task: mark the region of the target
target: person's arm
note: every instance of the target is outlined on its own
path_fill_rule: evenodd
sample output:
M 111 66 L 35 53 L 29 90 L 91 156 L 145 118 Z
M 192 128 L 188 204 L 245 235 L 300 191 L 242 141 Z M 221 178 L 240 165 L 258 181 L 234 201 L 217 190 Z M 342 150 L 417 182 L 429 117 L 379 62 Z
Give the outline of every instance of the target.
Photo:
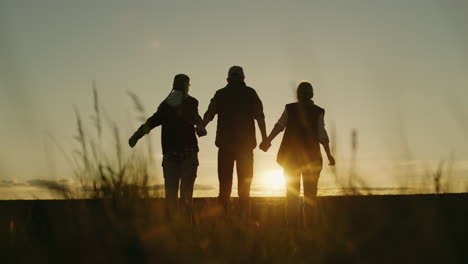
M 256 120 L 258 121 L 257 122 L 260 132 L 261 132 L 262 140 L 263 141 L 267 139 L 266 127 L 265 118 L 260 118 Z
M 329 139 L 328 134 L 325 128 L 324 117 L 324 112 L 319 116 L 318 123 L 318 135 L 319 141 L 322 145 L 327 155 L 328 161 L 329 159 L 329 163 L 330 167 L 335 165 L 335 160 L 331 152 L 329 145 Z
M 202 137 L 207 135 L 207 131 L 205 127 L 202 119 L 198 113 L 197 112 L 196 122 L 195 124 L 196 128 L 196 132 L 199 137 Z
M 329 159 L 329 164 L 330 166 L 334 166 L 336 163 L 334 158 L 332 154 L 331 153 L 329 145 L 329 143 L 324 143 L 326 144 L 322 144 L 327 155 L 328 161 Z
M 270 135 L 267 138 L 267 143 L 268 141 L 271 145 L 271 143 L 276 136 L 284 130 L 285 129 L 281 127 L 275 124 L 275 125 L 271 132 L 270 131 Z
M 267 137 L 265 118 L 265 116 L 263 110 L 263 105 L 257 93 L 252 88 L 253 94 L 253 111 L 254 119 L 258 120 L 257 121 L 257 124 L 261 133 L 262 139 L 262 141 L 265 141 Z
M 198 106 L 199 104 L 197 100 L 195 100 L 194 103 L 193 108 L 194 106 L 193 111 L 191 119 L 192 124 L 194 124 L 196 128 L 196 132 L 199 137 L 205 136 L 207 135 L 207 131 L 206 130 L 202 119 L 198 112 Z
M 267 151 L 269 149 L 274 138 L 285 129 L 287 123 L 288 115 L 287 109 L 285 108 L 280 118 L 266 139 L 262 142 L 260 147 L 263 151 Z
M 128 142 L 130 147 L 134 147 L 140 138 L 147 134 L 154 128 L 162 124 L 163 111 L 163 107 L 160 105 L 158 108 L 157 112 L 153 114 L 150 118 L 147 119 L 145 123 L 140 126 L 134 134 L 130 137 Z
M 209 124 L 208 123 L 212 121 L 214 117 L 218 112 L 217 105 L 217 94 L 215 94 L 213 98 L 210 101 L 210 103 L 207 110 L 204 115 L 202 122 L 203 127 L 205 127 Z

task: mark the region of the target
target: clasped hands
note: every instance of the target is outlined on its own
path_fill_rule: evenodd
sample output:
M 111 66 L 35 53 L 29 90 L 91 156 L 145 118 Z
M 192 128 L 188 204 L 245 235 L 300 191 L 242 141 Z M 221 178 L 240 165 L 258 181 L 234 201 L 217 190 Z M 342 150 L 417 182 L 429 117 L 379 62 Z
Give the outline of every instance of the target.
M 267 152 L 270 147 L 271 147 L 271 143 L 268 139 L 264 139 L 260 144 L 259 147 L 262 151 Z
M 206 136 L 207 135 L 207 131 L 205 127 L 206 126 L 201 125 L 197 125 L 196 128 L 196 134 L 200 137 Z

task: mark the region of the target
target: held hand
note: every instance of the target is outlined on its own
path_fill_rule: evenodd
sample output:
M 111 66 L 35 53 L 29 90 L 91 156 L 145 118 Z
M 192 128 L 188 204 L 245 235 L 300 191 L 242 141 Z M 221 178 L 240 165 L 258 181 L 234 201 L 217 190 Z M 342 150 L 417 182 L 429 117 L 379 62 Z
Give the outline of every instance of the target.
M 128 142 L 130 147 L 133 148 L 136 144 L 138 141 L 139 140 L 135 137 L 134 136 L 130 137 L 130 138 Z
M 207 135 L 207 131 L 205 127 L 203 126 L 197 126 L 196 128 L 196 132 L 199 137 L 202 137 Z
M 262 151 L 267 152 L 270 147 L 271 147 L 271 143 L 266 140 L 265 140 L 261 142 L 259 147 Z
M 329 155 L 328 158 L 329 162 L 329 166 L 335 166 L 336 163 L 334 157 L 331 155 Z

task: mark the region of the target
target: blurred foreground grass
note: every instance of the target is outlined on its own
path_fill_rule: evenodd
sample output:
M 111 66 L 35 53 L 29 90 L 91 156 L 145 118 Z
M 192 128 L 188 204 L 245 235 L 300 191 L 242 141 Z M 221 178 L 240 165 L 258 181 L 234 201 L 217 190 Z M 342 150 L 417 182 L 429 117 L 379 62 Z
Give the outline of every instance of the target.
M 163 199 L 143 199 L 117 203 L 111 199 L 28 201 L 0 201 L 1 218 L 0 222 L 2 263 L 231 263 L 468 263 L 468 206 L 468 194 L 442 194 L 438 195 L 367 196 L 349 196 L 319 197 L 313 224 L 301 227 L 297 233 L 287 229 L 285 221 L 284 198 L 252 198 L 251 217 L 247 223 L 242 223 L 235 214 L 228 220 L 220 209 L 215 198 L 195 198 L 194 223 L 192 227 L 178 218 L 170 220 L 166 217 Z M 233 199 L 235 213 L 237 200 Z

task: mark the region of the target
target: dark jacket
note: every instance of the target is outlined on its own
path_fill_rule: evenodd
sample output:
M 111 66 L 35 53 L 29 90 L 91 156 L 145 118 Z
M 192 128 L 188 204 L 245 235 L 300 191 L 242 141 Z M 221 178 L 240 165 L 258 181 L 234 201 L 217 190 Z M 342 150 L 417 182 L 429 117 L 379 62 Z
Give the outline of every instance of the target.
M 193 152 L 197 152 L 199 151 L 197 138 L 195 134 L 195 124 L 201 123 L 201 118 L 198 113 L 198 101 L 194 98 L 190 96 L 186 96 L 179 107 L 174 107 L 168 104 L 165 100 L 160 104 L 156 113 L 155 113 L 139 128 L 135 134 L 139 137 L 141 137 L 152 129 L 160 125 L 162 125 L 161 141 L 163 154 L 174 153 Z
M 321 165 L 322 159 L 318 134 L 318 118 L 323 114 L 325 110 L 310 102 L 305 103 L 294 103 L 286 105 L 288 113 L 288 119 L 284 135 L 280 147 L 277 158 L 277 162 L 284 167 L 301 167 L 314 162 L 319 162 Z
M 254 119 L 264 118 L 262 102 L 253 88 L 247 86 L 244 82 L 235 84 L 230 83 L 225 87 L 217 91 L 212 99 L 205 115 L 205 119 L 212 120 L 217 113 L 218 117 L 216 139 L 216 146 L 220 148 L 225 148 L 239 150 L 251 150 L 255 148 L 257 144 L 256 140 Z

